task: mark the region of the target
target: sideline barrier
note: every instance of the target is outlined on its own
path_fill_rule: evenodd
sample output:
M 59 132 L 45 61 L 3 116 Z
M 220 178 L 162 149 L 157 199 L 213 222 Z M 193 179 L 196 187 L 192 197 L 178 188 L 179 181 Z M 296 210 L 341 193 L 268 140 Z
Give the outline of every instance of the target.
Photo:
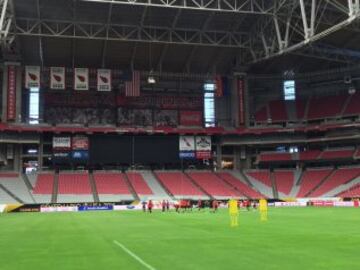
M 306 207 L 307 205 L 307 203 L 305 202 L 275 202 L 274 206 L 277 207 Z
M 1 213 L 5 212 L 6 206 L 5 204 L 0 204 L 0 213 Z
M 113 205 L 105 205 L 103 206 L 78 206 L 78 211 L 92 211 L 107 210 L 107 211 L 115 209 L 113 207 Z
M 40 212 L 76 212 L 78 211 L 78 207 L 76 206 L 57 206 L 51 207 L 43 206 L 40 208 Z

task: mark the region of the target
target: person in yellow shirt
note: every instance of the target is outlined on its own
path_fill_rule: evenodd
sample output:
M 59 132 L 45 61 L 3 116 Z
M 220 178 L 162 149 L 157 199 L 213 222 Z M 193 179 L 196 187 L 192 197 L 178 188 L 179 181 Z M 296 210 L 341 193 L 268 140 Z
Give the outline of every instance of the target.
M 267 200 L 265 199 L 260 199 L 259 204 L 260 220 L 261 221 L 267 221 L 268 219 L 268 207 Z
M 232 200 L 229 200 L 228 204 L 230 219 L 230 225 L 231 227 L 235 227 L 238 226 L 238 213 L 239 215 L 238 201 L 234 199 L 230 199 Z

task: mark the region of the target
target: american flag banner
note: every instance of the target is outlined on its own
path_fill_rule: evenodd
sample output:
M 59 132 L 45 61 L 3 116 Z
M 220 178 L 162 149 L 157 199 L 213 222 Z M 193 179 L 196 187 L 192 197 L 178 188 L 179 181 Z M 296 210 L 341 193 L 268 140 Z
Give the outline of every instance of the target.
M 131 80 L 129 80 L 125 81 L 125 96 L 136 97 L 140 96 L 140 72 L 138 71 L 133 71 L 132 73 Z

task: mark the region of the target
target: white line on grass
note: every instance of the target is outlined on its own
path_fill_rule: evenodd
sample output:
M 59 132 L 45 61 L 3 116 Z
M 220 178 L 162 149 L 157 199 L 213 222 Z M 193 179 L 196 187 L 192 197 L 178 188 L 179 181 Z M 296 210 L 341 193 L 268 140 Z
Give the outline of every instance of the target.
M 156 269 L 147 263 L 134 253 L 128 249 L 123 245 L 117 241 L 115 240 L 114 239 L 113 243 L 122 249 L 128 254 L 148 269 L 151 270 L 156 270 Z

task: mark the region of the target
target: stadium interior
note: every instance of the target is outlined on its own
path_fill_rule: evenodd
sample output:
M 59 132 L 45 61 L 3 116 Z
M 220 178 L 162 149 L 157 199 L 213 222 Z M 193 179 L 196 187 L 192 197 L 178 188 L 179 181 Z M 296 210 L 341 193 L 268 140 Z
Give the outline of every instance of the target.
M 148 269 L 152 270 L 219 269 L 359 269 L 358 251 L 351 250 L 360 245 L 358 210 L 360 195 L 360 0 L 0 0 L 0 199 L 0 270 L 23 269 Z M 31 214 L 27 212 L 75 212 L 90 211 L 83 214 L 73 213 Z M 190 215 L 177 214 L 184 205 Z M 233 230 L 228 230 L 228 210 Z M 316 206 L 334 207 L 320 210 Z M 260 212 L 260 222 L 254 215 Z
M 20 203 L 24 204 L 128 201 L 152 198 L 227 199 L 231 197 L 280 199 L 310 197 L 359 197 L 360 170 L 359 125 L 360 107 L 357 32 L 358 1 L 313 3 L 305 1 L 215 1 L 206 1 L 202 4 L 192 1 L 165 3 L 134 1 L 93 1 L 18 0 L 2 2 L 2 78 L 0 203 Z M 192 153 L 182 153 L 181 138 L 195 140 Z M 211 144 L 203 151 L 197 150 L 198 138 Z M 139 80 L 128 90 L 127 83 L 136 81 L 135 72 L 139 72 Z M 86 79 L 78 82 L 77 75 Z

